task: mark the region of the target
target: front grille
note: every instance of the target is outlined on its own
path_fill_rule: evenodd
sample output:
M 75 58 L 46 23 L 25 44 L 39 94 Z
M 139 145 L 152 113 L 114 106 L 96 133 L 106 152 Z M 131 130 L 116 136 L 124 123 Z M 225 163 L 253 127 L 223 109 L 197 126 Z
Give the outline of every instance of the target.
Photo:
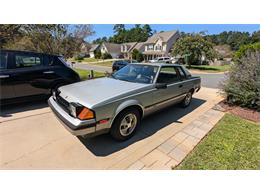
M 69 106 L 69 102 L 68 102 L 64 99 L 58 94 L 56 96 L 56 101 L 64 110 L 65 111 L 69 114 L 70 114 Z

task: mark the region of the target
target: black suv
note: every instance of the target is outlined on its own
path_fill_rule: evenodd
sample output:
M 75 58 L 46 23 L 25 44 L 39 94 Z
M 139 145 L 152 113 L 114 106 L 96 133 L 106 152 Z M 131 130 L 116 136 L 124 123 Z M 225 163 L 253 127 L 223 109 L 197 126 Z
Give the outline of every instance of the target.
M 135 60 L 129 61 L 131 60 L 117 60 L 113 62 L 112 67 L 112 71 L 114 71 L 112 72 L 117 71 L 130 63 L 137 63 L 137 61 Z
M 63 85 L 64 85 L 80 81 L 79 75 L 69 67 L 61 56 L 51 55 L 39 53 L 22 51 L 6 50 L 0 50 L 0 105 L 7 104 L 19 101 L 27 101 L 37 97 L 45 97 L 50 95 L 52 91 Z

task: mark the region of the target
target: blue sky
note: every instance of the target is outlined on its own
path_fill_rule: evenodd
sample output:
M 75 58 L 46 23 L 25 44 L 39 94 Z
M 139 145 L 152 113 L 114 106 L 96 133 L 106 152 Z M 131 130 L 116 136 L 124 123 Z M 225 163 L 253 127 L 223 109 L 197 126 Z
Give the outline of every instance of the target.
M 257 30 L 260 30 L 260 24 L 248 25 L 250 24 L 150 24 L 150 25 L 152 29 L 157 31 L 158 32 L 163 31 L 176 30 L 187 32 L 194 32 L 207 31 L 209 35 L 210 34 L 217 34 L 224 31 L 246 31 L 251 33 Z M 113 34 L 113 25 L 115 24 L 93 24 L 95 33 L 96 31 L 95 35 L 94 35 L 89 38 L 89 42 L 97 38 L 105 36 L 112 36 Z M 132 27 L 135 25 L 133 24 L 126 24 L 125 26 L 127 29 Z

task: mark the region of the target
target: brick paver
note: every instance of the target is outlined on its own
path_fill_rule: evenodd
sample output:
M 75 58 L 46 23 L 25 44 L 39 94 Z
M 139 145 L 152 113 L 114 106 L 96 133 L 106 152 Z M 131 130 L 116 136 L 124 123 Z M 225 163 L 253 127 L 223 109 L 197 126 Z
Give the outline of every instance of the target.
M 214 110 L 210 109 L 198 116 L 197 119 L 192 121 L 169 138 L 164 141 L 151 152 L 143 157 L 139 160 L 138 160 L 130 166 L 131 169 L 136 167 L 136 169 L 169 169 L 173 168 L 182 162 L 185 157 L 189 154 L 200 141 L 214 126 L 223 116 L 224 114 L 223 112 Z

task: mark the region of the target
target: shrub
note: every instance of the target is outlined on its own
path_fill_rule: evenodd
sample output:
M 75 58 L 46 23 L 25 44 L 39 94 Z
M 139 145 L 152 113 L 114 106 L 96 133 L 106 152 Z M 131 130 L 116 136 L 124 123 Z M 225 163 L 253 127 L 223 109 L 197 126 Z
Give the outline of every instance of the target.
M 102 59 L 112 59 L 112 58 L 111 54 L 106 52 L 107 53 L 103 53 L 102 55 Z
M 96 59 L 100 59 L 102 55 L 101 51 L 100 50 L 96 50 L 94 53 L 94 55 Z
M 229 103 L 260 110 L 260 52 L 248 52 L 243 56 L 241 56 L 239 60 L 236 61 L 234 65 L 232 65 L 227 79 L 223 85 L 223 89 L 227 96 L 227 100 Z
M 77 61 L 82 61 L 84 58 L 85 57 L 81 55 L 77 55 L 77 57 L 76 55 L 74 59 Z
M 142 62 L 144 59 L 143 54 L 136 49 L 134 49 L 132 53 L 132 59 L 139 61 L 137 62 Z

